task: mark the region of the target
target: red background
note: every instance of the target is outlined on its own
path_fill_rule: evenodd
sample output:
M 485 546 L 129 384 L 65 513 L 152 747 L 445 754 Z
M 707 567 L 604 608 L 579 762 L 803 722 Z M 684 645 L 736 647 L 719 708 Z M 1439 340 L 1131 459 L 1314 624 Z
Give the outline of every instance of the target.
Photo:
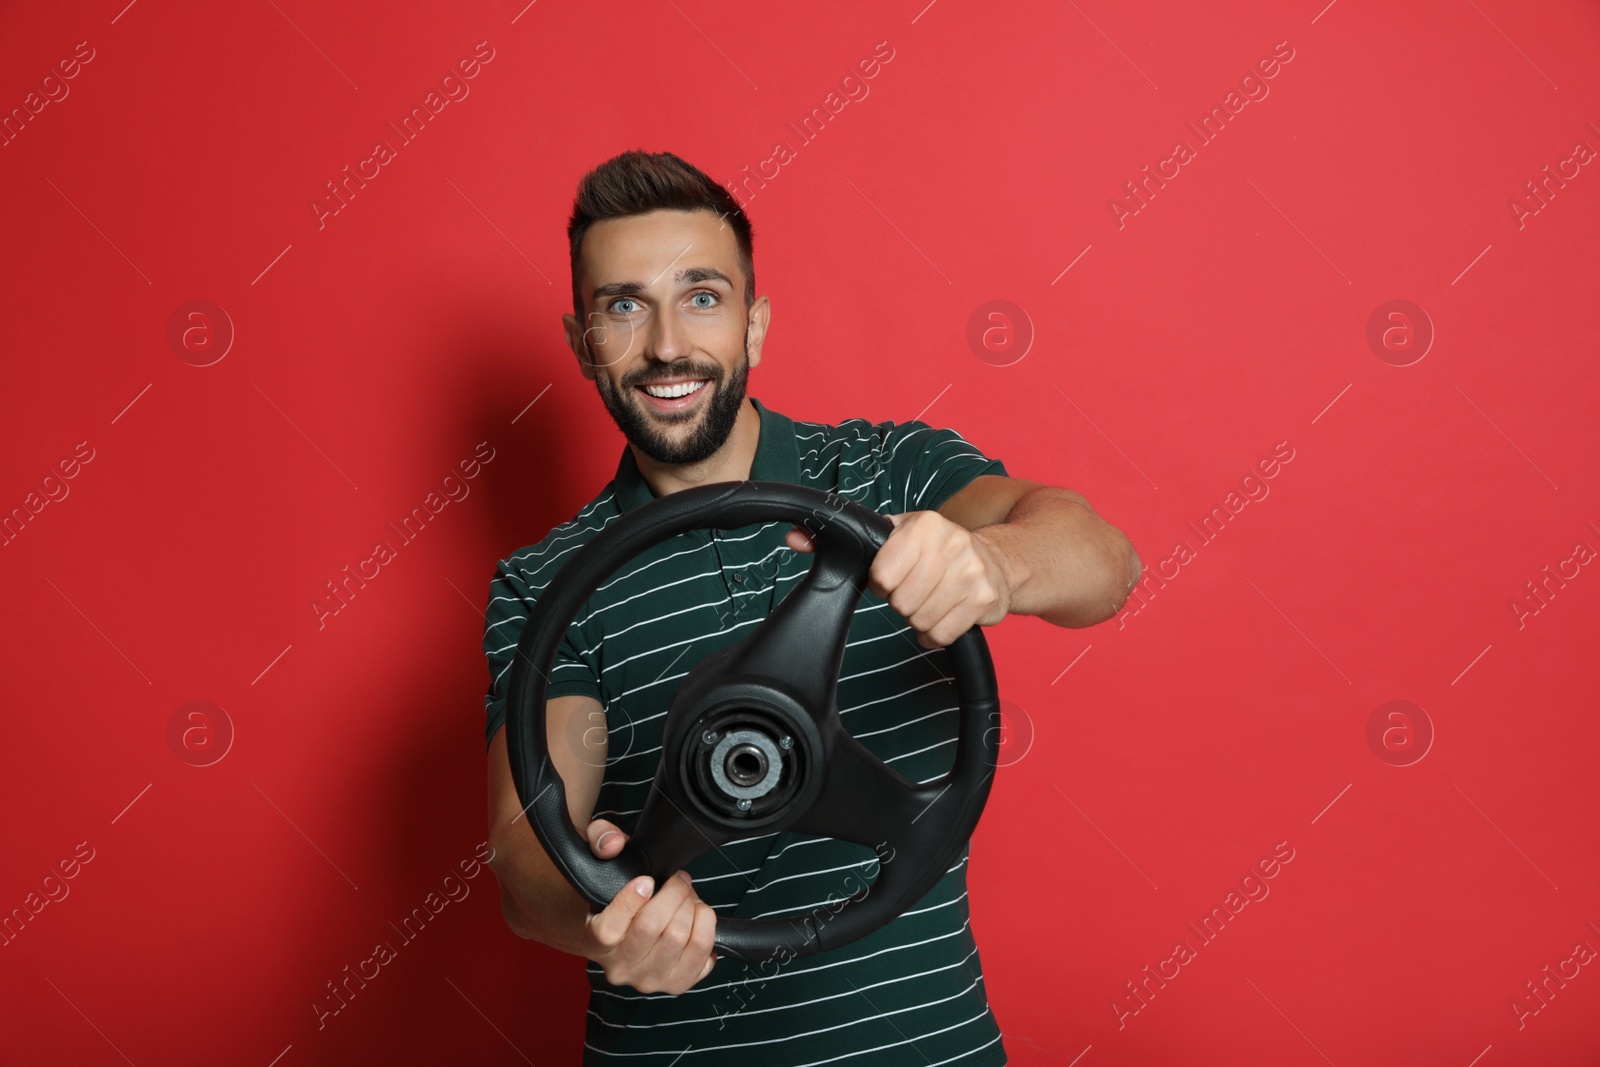
M 7 623 L 0 909 L 20 908 L 82 841 L 94 856 L 0 951 L 0 1060 L 86 1064 L 576 1063 L 585 994 L 580 962 L 511 935 L 487 869 L 320 1031 L 311 1004 L 477 850 L 485 830 L 482 610 L 494 561 L 542 537 L 610 478 L 623 442 L 560 339 L 570 295 L 564 227 L 578 177 L 622 149 L 673 150 L 726 183 L 788 141 L 796 155 L 747 201 L 774 323 L 751 392 L 795 419 L 915 419 L 956 428 L 1019 476 L 1078 489 L 1131 537 L 1152 572 L 1181 539 L 1196 552 L 1136 613 L 1085 631 L 1017 617 L 988 632 L 1004 690 L 1034 732 L 1003 770 L 973 846 L 971 906 L 993 1006 L 1016 1064 L 1591 1064 L 1600 1046 L 1600 967 L 1585 966 L 1520 1025 L 1512 1000 L 1582 943 L 1600 950 L 1594 650 L 1600 583 L 1590 564 L 1519 618 L 1511 600 L 1600 534 L 1594 438 L 1598 166 L 1590 164 L 1520 221 L 1510 202 L 1581 143 L 1600 150 L 1600 14 L 1578 1 L 1187 5 L 827 3 L 787 12 L 701 0 L 595 7 L 564 3 L 160 5 L 15 6 L 0 18 L 0 109 L 19 107 L 81 40 L 95 56 L 0 149 L 7 325 L 0 508 L 20 508 L 81 441 L 94 455 L 0 550 Z M 321 227 L 310 203 L 483 40 L 493 52 L 458 100 Z M 495 459 L 322 629 L 310 603 L 486 440 Z M 1217 938 L 1120 1026 L 1114 1003 L 1281 841 L 1295 856 Z M 1367 345 L 1368 317 L 1393 298 L 1419 305 L 1437 336 L 1420 361 L 1396 367 Z M 176 310 L 212 300 L 237 331 L 226 357 L 201 368 L 166 336 Z M 1294 55 L 1210 145 L 1186 131 L 1282 40 Z M 235 733 L 221 761 L 193 766 L 168 724 L 190 700 L 214 701 Z M 1417 704 L 1436 734 L 1423 759 L 1404 767 L 1366 729 L 1387 700 Z M 1282 441 L 1295 457 L 1203 547 L 1190 528 Z M 883 40 L 894 55 L 811 144 L 789 130 Z M 1109 201 L 1182 137 L 1199 153 L 1120 227 Z M 1017 316 L 975 352 L 965 338 L 975 308 L 997 298 L 1017 304 L 1037 336 L 1014 363 Z

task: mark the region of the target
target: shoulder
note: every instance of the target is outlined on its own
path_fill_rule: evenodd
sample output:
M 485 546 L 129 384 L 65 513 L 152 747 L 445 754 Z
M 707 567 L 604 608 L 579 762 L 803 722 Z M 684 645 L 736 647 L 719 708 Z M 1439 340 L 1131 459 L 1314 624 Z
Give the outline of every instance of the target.
M 547 586 L 567 558 L 620 516 L 621 512 L 616 496 L 614 483 L 608 483 L 602 491 L 569 519 L 554 527 L 537 543 L 524 547 L 497 563 L 497 579 L 520 586 L 527 591 L 538 592 Z
M 838 454 L 841 450 L 859 447 L 874 440 L 874 427 L 866 419 L 850 418 L 836 424 L 792 419 L 795 441 L 803 466 L 807 466 L 807 458 Z
M 953 456 L 973 452 L 973 446 L 957 430 L 934 426 L 919 419 L 902 422 L 890 419 L 873 421 L 863 418 L 851 418 L 834 425 L 807 424 L 819 444 L 825 443 L 838 452 L 853 454 L 870 454 L 883 466 L 936 464 Z M 802 443 L 801 453 L 804 458 L 808 450 Z

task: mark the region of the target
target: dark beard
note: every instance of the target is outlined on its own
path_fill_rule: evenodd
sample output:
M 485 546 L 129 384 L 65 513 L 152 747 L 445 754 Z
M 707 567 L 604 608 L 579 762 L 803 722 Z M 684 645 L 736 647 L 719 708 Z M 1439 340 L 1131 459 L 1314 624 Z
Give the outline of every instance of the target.
M 615 387 L 604 373 L 596 373 L 596 386 L 604 405 L 618 427 L 632 445 L 657 462 L 677 466 L 695 464 L 712 456 L 722 447 L 731 433 L 745 400 L 750 364 L 747 351 L 742 363 L 725 379 L 716 366 L 689 365 L 681 373 L 707 377 L 704 388 L 716 387 L 704 413 L 662 416 L 643 410 L 643 402 L 636 394 L 635 386 L 663 376 L 658 368 L 649 368 Z M 699 418 L 699 424 L 680 445 L 657 430 L 656 418 L 670 423 Z

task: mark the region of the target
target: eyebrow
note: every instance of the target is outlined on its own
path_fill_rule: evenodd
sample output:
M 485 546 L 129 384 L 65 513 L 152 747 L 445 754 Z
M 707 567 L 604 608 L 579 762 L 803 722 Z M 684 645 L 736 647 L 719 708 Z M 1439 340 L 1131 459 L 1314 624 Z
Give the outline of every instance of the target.
M 721 281 L 731 290 L 734 286 L 730 278 L 723 272 L 714 267 L 688 267 L 675 273 L 674 281 L 682 285 L 691 285 L 709 281 Z M 598 286 L 593 294 L 596 299 L 636 295 L 645 292 L 645 286 L 638 282 L 617 282 Z

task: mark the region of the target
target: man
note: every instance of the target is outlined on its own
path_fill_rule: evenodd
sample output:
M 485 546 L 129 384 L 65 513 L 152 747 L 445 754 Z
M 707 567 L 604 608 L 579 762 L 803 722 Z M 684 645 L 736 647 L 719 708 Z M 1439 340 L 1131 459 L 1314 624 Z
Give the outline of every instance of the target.
M 483 642 L 491 679 L 486 698 L 491 839 L 507 922 L 516 933 L 590 960 L 585 1063 L 702 1067 L 726 1064 L 1004 1064 L 1007 1058 L 986 996 L 966 904 L 966 850 L 926 897 L 872 935 L 828 952 L 765 965 L 718 959 L 712 952 L 718 915 L 764 919 L 841 900 L 873 874 L 880 857 L 860 845 L 787 833 L 754 836 L 710 851 L 660 886 L 636 878 L 597 914 L 560 875 L 530 828 L 512 783 L 503 726 L 511 662 L 531 605 L 569 557 L 621 515 L 667 493 L 715 482 L 773 479 L 831 490 L 888 516 L 894 529 L 877 555 L 853 620 L 837 691 L 843 726 L 907 779 L 926 782 L 949 769 L 958 726 L 948 645 L 973 625 L 994 626 L 1008 614 L 1034 614 L 1060 626 L 1088 626 L 1114 616 L 1139 576 L 1139 561 L 1127 539 L 1072 491 L 1014 478 L 950 429 L 854 419 L 835 425 L 791 420 L 746 395 L 748 370 L 758 365 L 771 311 L 766 295 L 756 300 L 750 223 L 728 192 L 675 155 L 628 152 L 583 178 L 568 227 L 575 313 L 564 317 L 567 342 L 627 441 L 613 480 L 570 520 L 496 566 Z M 736 530 L 701 530 L 678 535 L 638 555 L 598 588 L 571 624 L 551 673 L 547 709 L 552 759 L 566 786 L 570 816 L 602 859 L 619 853 L 648 792 L 660 751 L 663 716 L 679 681 L 706 655 L 741 641 L 810 567 L 808 533 L 775 520 Z

